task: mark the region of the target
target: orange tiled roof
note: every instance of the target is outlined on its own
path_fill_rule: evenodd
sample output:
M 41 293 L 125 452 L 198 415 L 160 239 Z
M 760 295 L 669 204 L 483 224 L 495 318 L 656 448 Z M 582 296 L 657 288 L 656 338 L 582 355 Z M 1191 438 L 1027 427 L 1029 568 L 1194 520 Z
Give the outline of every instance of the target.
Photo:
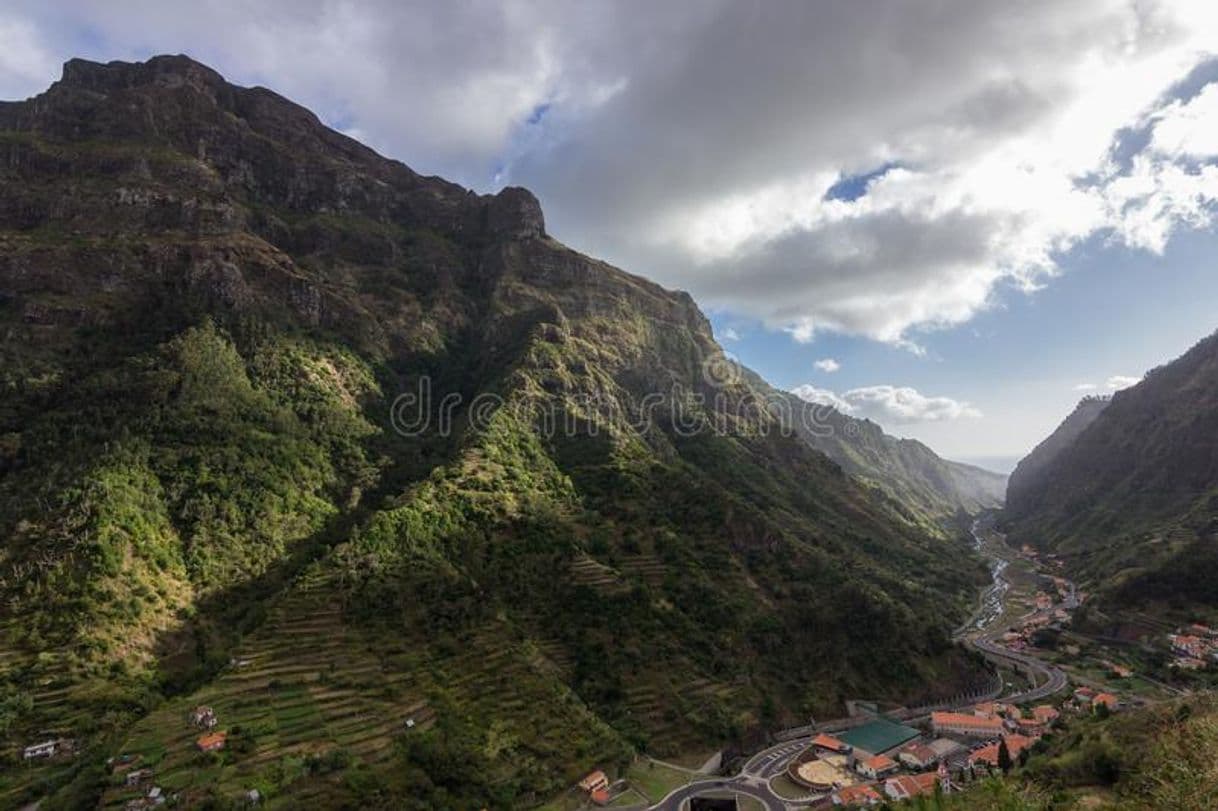
M 857 785 L 855 786 L 850 786 L 839 789 L 835 792 L 835 796 L 840 804 L 845 805 L 860 804 L 870 801 L 880 801 L 882 798 L 872 785 Z
M 896 767 L 897 765 L 893 760 L 885 755 L 880 754 L 867 759 L 864 763 L 869 768 L 877 772 Z
M 204 750 L 224 745 L 227 736 L 225 732 L 212 732 L 204 735 L 198 738 L 196 743 L 199 748 Z
M 812 742 L 812 746 L 828 749 L 834 751 L 841 751 L 847 748 L 847 745 L 835 737 L 824 733 L 819 733 Z
M 1114 708 L 1118 704 L 1118 700 L 1116 696 L 1110 693 L 1098 693 L 1092 700 L 1092 704 L 1102 704 L 1110 708 Z
M 1002 731 L 1004 722 L 998 718 L 985 718 L 970 714 L 946 712 L 933 712 L 932 717 L 932 723 L 936 726 L 957 726 L 996 731 Z

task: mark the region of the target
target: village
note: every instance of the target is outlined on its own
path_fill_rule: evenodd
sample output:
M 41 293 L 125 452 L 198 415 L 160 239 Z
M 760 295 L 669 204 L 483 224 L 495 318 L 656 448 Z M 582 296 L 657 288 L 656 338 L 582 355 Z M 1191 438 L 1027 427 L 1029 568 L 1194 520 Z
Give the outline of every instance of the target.
M 1022 765 L 1040 741 L 1070 717 L 1107 716 L 1127 705 L 1115 692 L 1080 676 L 1080 681 L 1043 657 L 1042 635 L 1065 631 L 1088 595 L 1058 573 L 1063 563 L 1026 546 L 1016 554 L 997 538 L 984 542 L 987 553 L 1000 559 L 994 570 L 995 588 L 986 593 L 976 622 L 967 633 L 983 651 L 993 651 L 1007 680 L 999 692 L 1015 697 L 1008 700 L 983 700 L 961 707 L 939 709 L 916 717 L 901 708 L 884 715 L 873 708 L 848 719 L 821 724 L 809 738 L 770 748 L 750 759 L 734 780 L 711 782 L 707 792 L 695 791 L 697 780 L 648 807 L 672 811 L 704 807 L 692 801 L 709 798 L 708 809 L 801 807 L 815 809 L 875 807 L 941 792 L 967 791 L 978 779 Z M 585 777 L 577 786 L 589 806 L 627 807 L 628 780 L 613 781 L 599 769 Z M 1191 626 L 1172 642 L 1182 655 L 1203 660 L 1218 651 L 1218 633 L 1203 626 Z M 1102 664 L 1113 680 L 1128 679 L 1133 671 L 1107 659 Z

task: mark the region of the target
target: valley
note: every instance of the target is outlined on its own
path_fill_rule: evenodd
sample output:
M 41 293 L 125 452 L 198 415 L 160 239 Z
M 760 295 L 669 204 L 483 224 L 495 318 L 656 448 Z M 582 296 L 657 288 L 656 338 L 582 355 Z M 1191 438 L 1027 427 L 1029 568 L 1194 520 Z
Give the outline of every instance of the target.
M 0 807 L 25 811 L 350 808 L 413 811 L 693 811 L 706 798 L 747 811 L 878 807 L 982 811 L 1198 809 L 1218 751 L 1218 586 L 1218 333 L 1140 379 L 1114 375 L 1111 395 L 1088 394 L 1007 476 L 943 457 L 914 436 L 928 424 L 984 418 L 972 403 L 887 384 L 777 387 L 735 358 L 740 334 L 692 296 L 578 251 L 551 234 L 538 196 L 518 185 L 483 194 L 382 155 L 271 88 L 242 86 L 186 55 L 135 62 L 70 59 L 59 80 L 27 100 L 0 104 Z M 885 356 L 940 363 L 900 329 L 882 332 Z M 764 324 L 802 346 L 821 326 Z M 809 365 L 822 375 L 848 374 L 828 355 Z M 866 184 L 917 173 L 893 163 Z M 822 201 L 840 214 L 855 201 L 829 195 Z

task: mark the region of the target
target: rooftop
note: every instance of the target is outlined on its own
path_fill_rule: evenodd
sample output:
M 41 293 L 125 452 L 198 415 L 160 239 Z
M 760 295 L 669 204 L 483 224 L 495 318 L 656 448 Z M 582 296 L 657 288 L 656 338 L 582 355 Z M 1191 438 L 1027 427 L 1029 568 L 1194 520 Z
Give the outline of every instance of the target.
M 852 746 L 870 753 L 884 753 L 896 748 L 919 736 L 919 730 L 884 719 L 877 719 L 838 735 L 839 740 Z

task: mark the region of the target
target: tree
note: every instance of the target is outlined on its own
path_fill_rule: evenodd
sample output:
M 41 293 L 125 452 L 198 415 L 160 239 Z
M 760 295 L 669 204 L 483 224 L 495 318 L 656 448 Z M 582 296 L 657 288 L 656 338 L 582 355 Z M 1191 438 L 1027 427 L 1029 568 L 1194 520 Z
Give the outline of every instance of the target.
M 1011 756 L 1004 739 L 999 742 L 997 757 L 997 764 L 1003 773 L 1009 772 L 1013 764 Z

